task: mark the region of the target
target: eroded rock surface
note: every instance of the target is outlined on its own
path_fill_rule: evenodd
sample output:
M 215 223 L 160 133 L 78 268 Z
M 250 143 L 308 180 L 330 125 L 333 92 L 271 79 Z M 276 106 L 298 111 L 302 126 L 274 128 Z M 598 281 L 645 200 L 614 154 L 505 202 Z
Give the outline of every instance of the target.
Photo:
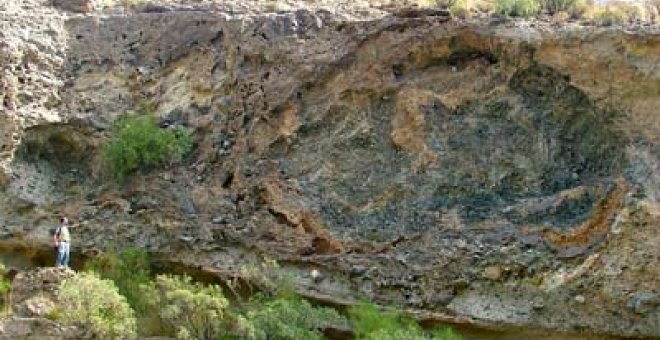
M 60 284 L 65 280 L 74 276 L 74 272 L 67 268 L 43 268 L 19 273 L 13 278 L 11 296 L 11 316 L 0 320 L 0 339 L 71 339 L 80 338 L 80 332 L 74 327 L 62 325 L 48 318 L 49 313 L 56 309 L 59 302 L 58 293 Z
M 660 336 L 660 317 L 649 296 L 660 292 L 660 233 L 660 161 L 659 157 L 660 39 L 658 28 L 594 28 L 572 24 L 556 29 L 544 23 L 454 21 L 442 11 L 397 10 L 386 6 L 345 9 L 320 7 L 276 9 L 256 5 L 250 10 L 222 2 L 197 6 L 151 5 L 128 11 L 109 10 L 78 14 L 33 2 L 0 4 L 4 28 L 0 64 L 3 69 L 2 156 L 0 232 L 6 242 L 46 248 L 56 212 L 65 212 L 76 221 L 74 251 L 92 253 L 113 243 L 136 245 L 175 261 L 225 275 L 241 275 L 267 258 L 280 261 L 280 270 L 293 273 L 302 292 L 343 301 L 361 298 L 475 320 L 639 336 Z M 136 176 L 123 187 L 108 183 L 99 167 L 98 151 L 114 118 L 149 104 L 164 125 L 180 124 L 192 127 L 198 137 L 196 151 L 183 165 Z M 324 279 L 316 280 L 308 274 L 316 268 Z

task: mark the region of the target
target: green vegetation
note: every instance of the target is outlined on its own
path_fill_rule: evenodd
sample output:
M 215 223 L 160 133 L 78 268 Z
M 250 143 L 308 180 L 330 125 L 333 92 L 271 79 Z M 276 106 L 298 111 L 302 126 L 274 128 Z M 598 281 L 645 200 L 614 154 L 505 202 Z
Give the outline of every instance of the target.
M 258 293 L 246 301 L 234 292 L 237 300 L 230 304 L 219 285 L 208 285 L 196 282 L 187 276 L 163 275 L 154 276 L 150 269 L 148 253 L 136 248 L 127 248 L 121 251 L 112 250 L 89 261 L 85 267 L 88 272 L 71 281 L 66 281 L 62 288 L 66 300 L 71 302 L 64 309 L 52 311 L 47 317 L 53 320 L 82 326 L 98 337 L 105 338 L 130 338 L 136 336 L 135 323 L 139 324 L 139 336 L 166 336 L 181 339 L 324 339 L 323 330 L 329 327 L 348 329 L 353 328 L 358 339 L 429 339 L 450 340 L 461 339 L 450 328 L 444 328 L 430 333 L 421 329 L 415 321 L 393 311 L 381 311 L 374 305 L 365 303 L 354 307 L 349 311 L 350 321 L 335 309 L 313 305 L 296 294 L 292 278 L 286 275 L 268 275 L 278 264 L 267 260 L 258 268 L 245 268 L 240 271 L 257 287 L 265 288 L 268 293 Z M 122 329 L 117 324 L 121 314 L 129 321 Z M 108 311 L 109 301 L 113 301 L 118 308 Z M 228 281 L 228 290 L 237 289 Z
M 274 299 L 254 299 L 245 312 L 243 331 L 242 336 L 253 339 L 323 339 L 321 330 L 329 326 L 338 326 L 346 324 L 346 320 L 335 309 L 312 306 L 309 302 L 298 297 L 282 297 Z
M 122 181 L 129 175 L 139 170 L 150 170 L 166 164 L 178 163 L 192 150 L 193 142 L 193 137 L 190 130 L 182 127 L 163 129 L 159 128 L 154 117 L 147 114 L 135 116 L 128 116 L 118 119 L 113 126 L 114 137 L 103 147 L 101 155 L 112 177 L 118 181 Z
M 221 288 L 216 285 L 204 285 L 194 281 L 188 276 L 181 276 L 159 275 L 152 284 L 144 286 L 142 290 L 148 298 L 152 305 L 152 310 L 157 311 L 164 327 L 179 339 L 215 339 L 227 331 L 226 322 L 226 310 L 229 304 L 227 299 L 223 296 Z
M 64 323 L 81 327 L 91 336 L 102 339 L 132 339 L 137 337 L 137 331 L 136 320 L 133 312 L 123 296 L 119 294 L 117 287 L 109 280 L 100 279 L 95 273 L 81 273 L 76 276 L 63 282 L 60 288 L 60 298 L 62 302 L 61 318 Z
M 434 330 L 430 333 L 425 332 L 414 320 L 407 318 L 400 313 L 392 310 L 381 311 L 377 306 L 369 303 L 361 303 L 351 308 L 349 311 L 350 320 L 357 339 L 372 340 L 394 340 L 398 339 L 421 340 L 431 339 L 440 340 L 458 340 L 463 338 L 454 332 L 451 328 L 446 327 Z
M 5 275 L 6 268 L 4 264 L 0 262 L 0 294 L 1 302 L 0 307 L 4 312 L 5 315 L 8 315 L 10 312 L 10 307 L 11 303 L 10 299 L 11 287 L 11 283 L 9 279 Z
M 622 24 L 629 20 L 627 13 L 621 9 L 607 7 L 603 9 L 597 11 L 593 14 L 593 18 L 596 23 L 603 26 L 609 26 Z
M 550 14 L 554 14 L 560 12 L 566 12 L 570 14 L 575 14 L 578 9 L 586 5 L 584 0 L 540 0 L 542 5 Z
M 451 14 L 455 17 L 466 18 L 470 16 L 471 6 L 471 2 L 468 0 L 456 0 L 448 7 Z
M 149 256 L 146 252 L 140 249 L 130 247 L 119 251 L 113 249 L 90 260 L 85 263 L 85 270 L 97 273 L 102 278 L 112 280 L 118 288 L 120 294 L 124 295 L 131 307 L 140 315 L 148 311 L 149 305 L 147 298 L 140 290 L 141 286 L 149 283 L 152 279 Z
M 495 11 L 500 14 L 508 16 L 519 17 L 530 17 L 536 15 L 540 12 L 541 8 L 541 4 L 536 0 L 496 0 L 495 7 Z

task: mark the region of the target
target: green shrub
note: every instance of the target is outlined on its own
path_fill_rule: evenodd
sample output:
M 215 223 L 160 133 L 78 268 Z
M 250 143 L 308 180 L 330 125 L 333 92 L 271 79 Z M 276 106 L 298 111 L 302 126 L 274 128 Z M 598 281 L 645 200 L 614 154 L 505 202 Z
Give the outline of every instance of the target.
M 182 127 L 167 129 L 159 129 L 155 117 L 148 115 L 128 116 L 118 119 L 113 126 L 114 136 L 103 148 L 101 155 L 112 177 L 119 181 L 138 170 L 147 170 L 155 168 L 167 163 L 177 163 L 191 151 L 193 144 L 193 138 L 190 130 Z
M 605 26 L 620 25 L 627 21 L 627 15 L 622 11 L 618 9 L 605 8 L 596 12 L 594 16 L 594 19 L 597 24 Z
M 138 315 L 146 314 L 149 304 L 145 297 L 140 291 L 141 286 L 150 282 L 151 278 L 150 261 L 148 253 L 138 248 L 129 247 L 119 251 L 112 249 L 90 260 L 85 263 L 85 270 L 96 272 L 101 278 L 113 280 L 121 295 L 125 296 L 128 302 Z
M 124 297 L 120 295 L 115 285 L 109 280 L 100 279 L 96 274 L 83 272 L 76 276 L 63 282 L 60 288 L 60 298 L 62 302 L 62 311 L 61 315 L 62 321 L 66 324 L 79 326 L 88 332 L 91 336 L 102 339 L 131 339 L 136 338 L 136 321 L 133 312 Z
M 446 327 L 434 330 L 430 333 L 425 332 L 415 321 L 405 317 L 401 314 L 395 311 L 390 310 L 382 311 L 375 305 L 368 303 L 361 303 L 349 309 L 350 320 L 357 339 L 372 340 L 395 340 L 399 339 L 422 340 L 432 339 L 443 340 L 458 340 L 463 338 L 454 332 L 451 328 Z
M 496 0 L 495 7 L 496 12 L 504 15 L 516 17 L 529 17 L 538 14 L 541 8 L 541 6 L 538 0 Z
M 255 299 L 249 309 L 241 319 L 242 333 L 238 335 L 244 338 L 257 339 L 323 339 L 321 330 L 330 325 L 338 326 L 346 324 L 346 319 L 339 315 L 337 311 L 330 308 L 316 307 L 299 297 L 287 297 L 271 300 Z
M 373 333 L 380 331 L 389 332 L 393 332 L 401 328 L 401 322 L 397 313 L 390 311 L 381 311 L 376 305 L 368 303 L 361 303 L 350 308 L 348 312 L 354 332 L 358 338 L 363 338 Z
M 451 6 L 449 8 L 451 15 L 455 17 L 466 18 L 470 16 L 470 9 L 471 11 L 470 5 L 468 0 L 458 0 L 453 2 Z
M 50 320 L 58 322 L 64 319 L 64 315 L 62 311 L 62 310 L 55 308 L 45 314 L 45 318 L 49 319 Z
M 11 282 L 5 275 L 5 268 L 4 264 L 0 263 L 0 294 L 1 302 L 0 307 L 7 316 L 10 312 L 10 307 L 11 303 L 10 299 L 11 287 Z
M 193 282 L 189 276 L 181 276 L 159 275 L 154 282 L 143 286 L 142 292 L 146 295 L 152 305 L 152 310 L 157 311 L 161 321 L 166 330 L 179 339 L 215 339 L 228 332 L 226 317 L 228 302 L 223 295 L 220 287 L 216 285 L 210 285 L 206 286 L 197 282 Z
M 583 0 L 541 0 L 541 3 L 546 10 L 551 14 L 553 14 L 562 11 L 572 14 L 577 10 L 577 8 L 583 5 L 585 1 Z

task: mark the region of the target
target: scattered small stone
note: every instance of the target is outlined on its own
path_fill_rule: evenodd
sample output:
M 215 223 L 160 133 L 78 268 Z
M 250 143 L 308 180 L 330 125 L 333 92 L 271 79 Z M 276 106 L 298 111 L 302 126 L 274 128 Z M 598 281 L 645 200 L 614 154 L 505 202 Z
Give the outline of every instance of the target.
M 310 274 L 310 275 L 312 279 L 315 283 L 319 283 L 324 279 L 324 275 L 319 271 L 317 269 L 313 269 Z
M 193 241 L 195 239 L 191 236 L 183 235 L 177 236 L 178 240 L 189 243 Z
M 368 270 L 369 269 L 365 266 L 358 265 L 354 266 L 350 269 L 349 277 L 356 277 L 363 276 Z
M 434 305 L 448 305 L 455 297 L 455 295 L 451 293 L 440 293 L 433 296 L 428 299 L 428 302 Z
M 221 216 L 217 216 L 213 218 L 212 221 L 213 224 L 222 224 L 226 223 L 226 220 Z
M 458 279 L 452 282 L 452 284 L 454 291 L 458 292 L 462 290 L 466 289 L 470 286 L 470 282 L 466 279 L 462 278 L 460 279 Z
M 498 280 L 502 278 L 502 269 L 500 266 L 494 265 L 496 266 L 489 266 L 485 268 L 482 274 L 483 277 L 490 280 Z
M 581 304 L 585 303 L 586 299 L 585 297 L 581 295 L 578 295 L 574 297 L 574 300 L 579 303 Z
M 543 302 L 537 301 L 532 304 L 532 308 L 535 310 L 540 310 L 545 308 L 545 304 Z
M 403 254 L 400 254 L 395 256 L 395 260 L 402 264 L 403 265 L 407 265 L 407 256 Z

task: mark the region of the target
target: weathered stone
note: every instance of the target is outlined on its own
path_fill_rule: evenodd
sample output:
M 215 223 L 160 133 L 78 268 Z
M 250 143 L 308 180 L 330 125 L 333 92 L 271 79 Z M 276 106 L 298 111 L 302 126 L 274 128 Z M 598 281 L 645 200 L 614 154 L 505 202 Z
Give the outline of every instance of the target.
M 63 268 L 50 267 L 31 271 L 21 272 L 17 274 L 12 282 L 11 298 L 13 313 L 18 316 L 43 316 L 51 310 L 56 303 L 59 286 L 65 279 L 70 278 L 76 274 L 71 269 Z
M 66 327 L 45 318 L 31 318 L 14 316 L 0 320 L 0 338 L 7 339 L 38 339 L 47 340 L 70 339 L 80 339 L 82 333 L 75 327 Z
M 28 316 L 34 316 L 43 317 L 45 316 L 56 308 L 55 302 L 48 298 L 41 296 L 35 296 L 24 301 L 25 311 Z
M 318 284 L 319 283 L 324 280 L 325 276 L 325 275 L 318 270 L 317 269 L 313 269 L 310 273 L 310 277 L 312 278 L 313 282 Z
M 626 305 L 629 310 L 634 313 L 639 314 L 647 314 L 656 311 L 660 310 L 660 294 L 651 292 L 637 292 L 630 297 Z
M 427 302 L 432 305 L 448 305 L 455 298 L 455 294 L 449 293 L 438 293 L 440 294 L 436 294 L 429 298 L 427 298 Z
M 82 13 L 88 13 L 94 11 L 94 4 L 92 0 L 52 0 L 53 7 L 67 11 Z
M 179 240 L 188 243 L 192 242 L 194 239 L 194 237 L 186 235 L 180 235 L 176 238 Z
M 483 277 L 490 280 L 498 280 L 502 278 L 503 272 L 503 271 L 501 267 L 496 265 L 494 266 L 489 266 L 485 268 L 482 274 Z
M 356 266 L 351 267 L 349 274 L 352 277 L 358 277 L 362 276 L 366 274 L 368 270 L 368 267 L 360 265 L 356 265 Z

